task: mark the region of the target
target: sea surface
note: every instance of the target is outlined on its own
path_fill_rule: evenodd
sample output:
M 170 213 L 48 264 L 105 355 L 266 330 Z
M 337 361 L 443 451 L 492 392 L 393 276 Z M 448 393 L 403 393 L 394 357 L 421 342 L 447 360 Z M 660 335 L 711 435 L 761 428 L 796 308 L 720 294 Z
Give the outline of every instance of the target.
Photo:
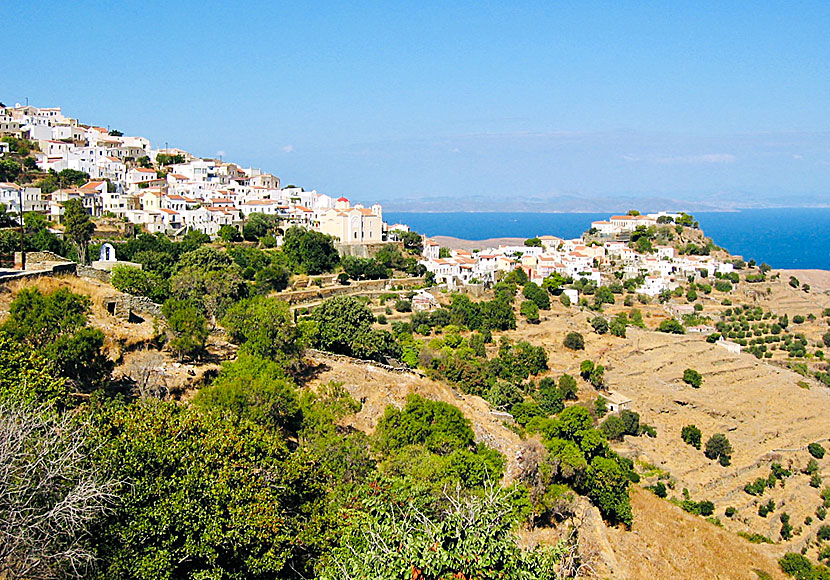
M 745 210 L 730 212 L 698 212 L 694 214 L 705 234 L 713 239 L 716 244 L 747 260 L 753 258 L 758 262 L 765 262 L 775 268 L 819 269 L 830 270 L 830 208 L 779 208 Z M 384 212 L 384 220 L 390 224 L 403 223 L 428 236 L 443 235 L 472 240 L 505 237 L 531 237 L 548 234 L 566 238 L 578 237 L 589 228 L 592 221 L 608 218 L 609 213 L 477 213 L 470 212 L 425 213 Z

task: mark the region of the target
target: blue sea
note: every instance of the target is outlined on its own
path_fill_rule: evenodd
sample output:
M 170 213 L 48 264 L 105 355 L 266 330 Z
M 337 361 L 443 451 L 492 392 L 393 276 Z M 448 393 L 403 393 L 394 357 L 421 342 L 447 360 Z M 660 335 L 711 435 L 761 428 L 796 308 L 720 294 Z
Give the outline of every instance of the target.
M 706 235 L 733 254 L 741 255 L 747 260 L 753 258 L 758 262 L 765 262 L 775 268 L 821 269 L 830 270 L 830 208 L 779 208 L 745 210 L 730 212 L 698 212 L 694 213 Z M 607 218 L 611 213 L 474 213 L 470 212 L 426 213 L 384 212 L 384 218 L 389 224 L 404 223 L 416 231 L 430 236 L 443 235 L 472 240 L 502 237 L 531 237 L 548 234 L 566 238 L 577 237 L 590 227 L 592 221 Z

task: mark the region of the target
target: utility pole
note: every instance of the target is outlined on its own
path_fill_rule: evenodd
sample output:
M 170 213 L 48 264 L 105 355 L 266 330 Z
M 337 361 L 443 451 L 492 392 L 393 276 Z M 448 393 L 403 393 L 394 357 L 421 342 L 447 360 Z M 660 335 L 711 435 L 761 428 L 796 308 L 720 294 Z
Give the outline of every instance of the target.
M 20 241 L 21 263 L 21 271 L 25 271 L 26 267 L 26 261 L 24 237 L 23 201 L 23 187 L 19 186 L 18 192 L 19 196 L 19 208 L 18 217 L 20 229 Z

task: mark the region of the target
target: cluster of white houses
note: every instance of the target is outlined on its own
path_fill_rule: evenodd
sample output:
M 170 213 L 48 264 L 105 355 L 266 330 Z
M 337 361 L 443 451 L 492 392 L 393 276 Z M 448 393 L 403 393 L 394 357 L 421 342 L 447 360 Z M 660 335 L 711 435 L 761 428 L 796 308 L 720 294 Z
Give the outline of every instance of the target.
M 677 280 L 733 271 L 733 263 L 720 261 L 710 256 L 678 255 L 672 246 L 655 245 L 653 253 L 644 254 L 638 252 L 623 241 L 610 240 L 603 243 L 586 244 L 582 239 L 564 239 L 549 235 L 539 236 L 542 246 L 501 246 L 473 252 L 451 249 L 448 257 L 440 257 L 440 248 L 433 240 L 425 239 L 423 265 L 435 275 L 436 282 L 453 287 L 461 285 L 496 282 L 500 274 L 519 268 L 523 269 L 530 280 L 540 284 L 549 276 L 555 273 L 578 280 L 583 278 L 602 285 L 604 274 L 609 276 L 616 271 L 622 271 L 626 279 L 643 276 L 643 283 L 638 289 L 639 293 L 654 296 L 678 286 Z
M 276 216 L 286 225 L 300 225 L 337 237 L 342 243 L 372 243 L 382 241 L 385 233 L 381 206 L 377 204 L 367 208 L 359 204 L 351 205 L 346 197 L 335 198 L 293 186 L 282 188 L 279 177 L 254 168 L 246 168 L 220 160 L 199 158 L 179 149 L 153 149 L 147 138 L 125 136 L 101 127 L 82 125 L 75 119 L 64 116 L 59 108 L 40 108 L 18 105 L 0 109 L 0 134 L 27 138 L 38 143 L 39 151 L 35 153 L 38 167 L 45 171 L 71 169 L 87 173 L 91 180 L 82 186 L 59 190 L 42 195 L 40 189 L 0 182 L 0 201 L 11 211 L 18 212 L 22 196 L 24 211 L 36 211 L 49 214 L 57 221 L 61 219 L 63 201 L 79 198 L 92 216 L 116 216 L 140 225 L 150 232 L 174 233 L 194 229 L 214 237 L 223 225 L 240 226 L 244 217 L 256 212 Z M 143 158 L 155 162 L 161 154 L 178 162 L 164 166 L 164 173 L 142 166 Z M 0 155 L 9 149 L 3 142 Z
M 591 230 L 596 232 L 600 237 L 614 237 L 635 231 L 639 227 L 643 226 L 648 227 L 663 222 L 670 223 L 680 218 L 684 214 L 680 213 L 661 212 L 642 215 L 613 215 L 607 220 L 599 220 L 591 223 Z

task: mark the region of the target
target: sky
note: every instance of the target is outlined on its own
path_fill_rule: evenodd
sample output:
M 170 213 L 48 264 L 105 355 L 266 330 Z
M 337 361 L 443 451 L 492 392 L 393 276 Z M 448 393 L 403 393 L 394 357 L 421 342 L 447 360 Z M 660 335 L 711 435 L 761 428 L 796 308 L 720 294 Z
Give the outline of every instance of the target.
M 177 146 L 202 157 L 218 157 L 278 174 L 284 182 L 398 210 L 507 209 L 557 210 L 593 200 L 590 209 L 622 199 L 680 200 L 707 206 L 830 205 L 830 34 L 830 2 L 255 2 L 167 1 L 163 2 L 15 1 L 3 3 L 2 20 L 20 34 L 6 38 L 0 63 L 0 102 L 62 107 L 67 116 L 149 138 L 155 146 Z

